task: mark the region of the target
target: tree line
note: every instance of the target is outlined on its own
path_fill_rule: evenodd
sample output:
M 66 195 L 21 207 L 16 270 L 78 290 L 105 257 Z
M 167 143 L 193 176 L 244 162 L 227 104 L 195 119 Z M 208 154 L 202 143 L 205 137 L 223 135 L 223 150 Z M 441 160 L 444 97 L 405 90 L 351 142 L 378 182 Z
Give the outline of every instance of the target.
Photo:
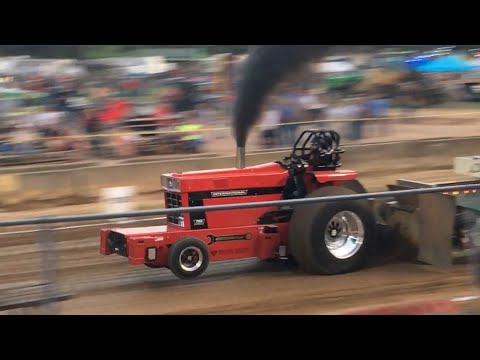
M 128 56 L 137 51 L 149 49 L 174 48 L 199 48 L 203 49 L 210 55 L 218 53 L 231 53 L 240 54 L 248 51 L 248 45 L 0 45 L 0 56 L 16 56 L 29 55 L 36 58 L 67 58 L 86 59 L 116 56 Z
M 249 45 L 0 45 L 0 56 L 14 56 L 29 55 L 36 58 L 66 58 L 87 59 L 104 57 L 123 56 L 128 56 L 139 50 L 167 48 L 200 48 L 205 50 L 208 55 L 220 53 L 229 53 L 240 54 L 245 53 L 249 50 Z M 432 49 L 442 45 L 369 45 L 368 48 L 375 50 L 388 47 L 402 48 L 412 50 L 425 50 Z M 457 48 L 461 49 L 474 48 L 480 48 L 480 45 L 458 45 Z M 342 48 L 347 47 L 343 44 Z

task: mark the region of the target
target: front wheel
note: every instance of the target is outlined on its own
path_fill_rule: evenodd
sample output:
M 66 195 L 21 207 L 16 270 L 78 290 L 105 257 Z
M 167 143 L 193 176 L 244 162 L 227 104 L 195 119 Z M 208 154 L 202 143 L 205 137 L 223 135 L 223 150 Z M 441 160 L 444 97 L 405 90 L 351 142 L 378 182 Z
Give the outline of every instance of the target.
M 303 205 L 295 209 L 290 223 L 289 238 L 292 253 L 301 268 L 308 273 L 333 275 L 355 271 L 363 265 L 367 256 L 367 250 L 375 235 L 375 217 L 366 200 L 346 200 L 332 203 L 322 203 Z M 354 194 L 355 192 L 349 189 L 340 187 L 326 187 L 312 193 L 307 197 L 319 197 Z
M 209 251 L 207 245 L 202 241 L 192 237 L 184 238 L 177 241 L 172 245 L 169 251 L 168 260 L 169 267 L 173 274 L 182 279 L 192 279 L 201 275 L 207 268 L 209 264 Z

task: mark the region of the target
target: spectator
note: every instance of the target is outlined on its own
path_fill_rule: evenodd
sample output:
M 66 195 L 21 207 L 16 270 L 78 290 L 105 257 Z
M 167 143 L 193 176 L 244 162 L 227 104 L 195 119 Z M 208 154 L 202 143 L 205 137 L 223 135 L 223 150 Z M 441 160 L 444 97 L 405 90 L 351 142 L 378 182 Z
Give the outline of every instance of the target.
M 378 130 L 377 134 L 380 136 L 384 136 L 388 133 L 390 129 L 390 125 L 387 119 L 389 115 L 390 103 L 388 99 L 382 94 L 378 94 L 373 96 L 368 102 L 367 104 L 371 118 L 378 119 L 376 122 L 376 126 Z
M 158 106 L 156 106 L 154 112 L 153 117 L 161 121 L 161 124 L 164 124 L 164 121 L 168 119 L 170 116 L 174 114 L 174 110 L 172 106 L 167 102 L 162 100 L 160 100 Z
M 278 109 L 273 108 L 275 107 L 270 107 L 270 109 L 264 112 L 264 115 L 262 123 L 262 129 L 261 138 L 263 146 L 267 147 L 277 145 L 277 134 L 279 130 L 278 126 L 280 123 L 281 115 Z
M 364 137 L 363 131 L 365 123 L 365 119 L 369 118 L 370 114 L 365 98 L 359 97 L 354 100 L 356 107 L 355 111 L 353 120 L 351 123 L 351 130 L 350 137 L 351 135 L 351 140 L 355 141 L 360 140 Z
M 314 90 L 305 89 L 302 96 L 300 97 L 299 101 L 301 105 L 303 112 L 306 116 L 305 121 L 316 121 L 324 118 L 324 113 L 326 105 L 320 103 L 319 98 L 316 94 Z
M 280 125 L 281 125 L 279 134 L 281 139 L 282 144 L 292 144 L 295 140 L 295 133 L 298 126 L 295 122 L 297 121 L 298 112 L 296 106 L 295 99 L 291 96 L 284 97 L 279 97 L 279 104 L 277 108 L 280 114 Z
M 89 135 L 89 140 L 90 146 L 95 156 L 102 156 L 101 149 L 101 143 L 100 138 L 95 135 L 100 134 L 101 130 L 101 121 L 98 115 L 98 110 L 93 108 L 86 108 L 83 113 L 83 120 L 85 128 L 85 132 L 88 137 Z
M 182 150 L 190 151 L 194 153 L 199 152 L 201 148 L 204 143 L 204 139 L 202 131 L 203 127 L 195 116 L 195 114 L 192 110 L 192 112 L 185 112 L 175 128 L 175 130 L 179 132 L 180 136 L 179 135 L 180 144 L 178 144 Z
M 35 152 L 35 148 L 34 143 L 35 145 L 36 135 L 33 126 L 26 124 L 16 125 L 13 138 L 14 146 L 14 152 L 18 154 L 30 154 Z
M 351 119 L 350 124 L 350 140 L 361 140 L 363 136 L 363 128 L 364 120 L 361 120 L 368 116 L 367 108 L 362 98 L 353 98 L 350 103 L 347 116 Z
M 62 113 L 56 111 L 55 106 L 48 106 L 45 110 L 38 113 L 30 115 L 30 119 L 29 120 L 35 130 L 36 142 L 40 148 L 49 149 L 52 142 L 50 138 L 58 136 L 57 131 L 63 126 L 62 122 L 64 118 Z
M 129 133 L 127 126 L 120 126 L 119 130 L 122 134 L 121 136 L 117 136 L 112 139 L 112 148 L 114 155 L 115 155 L 121 158 L 128 158 L 133 157 L 138 155 L 137 145 L 141 138 L 138 135 Z
M 0 125 L 0 153 L 9 153 L 13 152 L 14 148 L 13 144 L 11 143 L 12 139 L 13 130 L 12 126 L 5 124 L 4 126 Z
M 218 123 L 217 120 L 217 114 L 215 110 L 211 104 L 207 103 L 201 103 L 196 105 L 196 114 L 199 122 L 207 128 L 214 129 Z M 218 132 L 214 130 L 212 132 L 205 134 L 205 141 L 212 140 L 219 138 L 222 135 Z

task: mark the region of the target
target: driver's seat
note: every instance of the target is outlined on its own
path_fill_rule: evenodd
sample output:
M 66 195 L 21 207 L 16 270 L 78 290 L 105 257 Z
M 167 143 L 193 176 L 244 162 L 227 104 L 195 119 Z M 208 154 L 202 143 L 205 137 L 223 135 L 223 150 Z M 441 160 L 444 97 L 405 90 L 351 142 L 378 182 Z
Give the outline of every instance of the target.
M 305 154 L 304 159 L 306 161 L 312 166 L 313 170 L 334 170 L 341 166 L 340 162 L 340 153 L 344 152 L 338 148 L 338 138 L 326 133 L 320 133 L 313 138 L 311 144 L 311 151 L 307 154 Z

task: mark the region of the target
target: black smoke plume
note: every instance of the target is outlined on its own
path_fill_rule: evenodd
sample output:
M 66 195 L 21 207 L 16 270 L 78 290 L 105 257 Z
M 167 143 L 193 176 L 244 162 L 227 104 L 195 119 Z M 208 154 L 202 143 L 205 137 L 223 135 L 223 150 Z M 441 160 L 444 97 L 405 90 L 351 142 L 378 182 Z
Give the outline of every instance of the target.
M 329 51 L 332 46 L 328 45 L 270 45 L 266 46 L 258 46 L 250 53 L 245 65 L 243 77 L 238 92 L 234 112 L 233 126 L 237 147 L 245 147 L 248 134 L 251 128 L 256 122 L 265 99 L 274 86 L 278 84 L 285 76 L 298 69 L 307 62 L 316 58 L 322 57 Z

